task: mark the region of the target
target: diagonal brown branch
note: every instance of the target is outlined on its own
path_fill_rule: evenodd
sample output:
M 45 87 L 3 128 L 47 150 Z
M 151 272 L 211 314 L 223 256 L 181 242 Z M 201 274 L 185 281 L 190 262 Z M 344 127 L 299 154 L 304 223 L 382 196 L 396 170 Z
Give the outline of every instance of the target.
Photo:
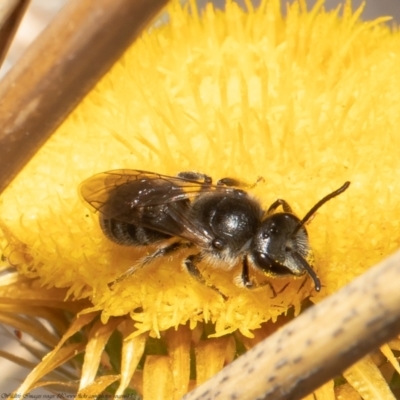
M 111 66 L 146 25 L 167 2 L 166 0 L 72 0 L 61 11 L 15 66 L 0 83 L 0 147 L 1 151 L 0 164 L 0 193 L 8 185 L 18 172 L 34 154 L 73 108 Z
M 4 0 L 0 6 L 0 67 L 3 62 L 14 36 L 29 4 L 31 0 Z
M 312 392 L 328 380 L 333 378 L 364 356 L 400 333 L 400 252 L 397 252 L 348 285 L 338 292 L 311 308 L 229 365 L 207 382 L 182 398 L 186 400 L 233 399 L 250 400 L 273 400 L 300 399 Z

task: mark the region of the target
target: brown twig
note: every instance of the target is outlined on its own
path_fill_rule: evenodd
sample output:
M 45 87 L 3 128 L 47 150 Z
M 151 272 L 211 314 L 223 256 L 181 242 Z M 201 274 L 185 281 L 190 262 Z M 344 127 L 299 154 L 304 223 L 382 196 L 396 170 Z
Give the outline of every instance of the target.
M 3 0 L 3 1 L 0 7 L 0 66 L 1 66 L 9 48 L 15 34 L 23 16 L 31 0 Z
M 0 193 L 34 154 L 73 108 L 111 66 L 146 25 L 167 2 L 167 0 L 73 0 L 66 5 L 42 34 L 28 50 L 17 64 L 0 83 Z
M 333 378 L 364 356 L 400 333 L 400 253 L 399 251 L 345 287 L 341 290 L 310 309 L 230 364 L 210 380 L 183 397 L 184 400 L 234 399 L 249 400 L 259 399 L 270 400 L 300 399 L 312 392 L 328 380 Z

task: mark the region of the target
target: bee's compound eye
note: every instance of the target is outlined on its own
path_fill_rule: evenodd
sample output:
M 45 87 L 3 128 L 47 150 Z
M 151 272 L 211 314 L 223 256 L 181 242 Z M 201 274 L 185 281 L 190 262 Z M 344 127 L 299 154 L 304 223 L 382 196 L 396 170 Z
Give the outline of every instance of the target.
M 271 263 L 271 259 L 268 257 L 266 253 L 256 252 L 258 253 L 255 253 L 257 263 L 261 266 L 268 265 Z
M 219 239 L 215 239 L 212 241 L 212 245 L 214 249 L 218 250 L 222 250 L 225 246 L 225 242 L 223 240 Z

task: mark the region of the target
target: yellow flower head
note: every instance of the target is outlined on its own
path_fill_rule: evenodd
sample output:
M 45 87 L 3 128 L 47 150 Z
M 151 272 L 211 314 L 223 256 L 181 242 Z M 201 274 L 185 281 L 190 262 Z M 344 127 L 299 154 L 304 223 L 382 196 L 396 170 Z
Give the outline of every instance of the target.
M 278 0 L 264 0 L 258 9 L 243 10 L 229 0 L 223 13 L 208 5 L 200 16 L 192 1 L 189 8 L 174 2 L 169 8 L 169 23 L 152 29 L 135 42 L 60 127 L 1 197 L 0 212 L 4 254 L 20 272 L 47 287 L 68 288 L 69 299 L 88 298 L 94 306 L 85 311 L 101 311 L 103 323 L 113 316 L 131 315 L 137 335 L 148 332 L 155 337 L 167 329 L 188 323 L 193 330 L 198 322 L 213 322 L 215 337 L 238 330 L 249 338 L 265 321 L 274 320 L 291 309 L 298 314 L 303 299 L 311 297 L 314 302 L 332 292 L 399 247 L 400 194 L 399 180 L 400 116 L 400 36 L 382 24 L 383 18 L 370 22 L 360 22 L 361 9 L 352 14 L 350 1 L 340 11 L 325 12 L 321 0 L 307 13 L 304 0 L 295 1 L 282 17 Z M 314 256 L 311 264 L 322 282 L 321 294 L 316 294 L 311 278 L 289 276 L 276 279 L 251 270 L 252 279 L 260 284 L 261 288 L 249 290 L 236 285 L 241 263 L 228 270 L 222 263 L 200 263 L 199 268 L 208 286 L 196 281 L 182 267 L 182 262 L 190 252 L 185 249 L 144 266 L 128 277 L 117 280 L 139 259 L 155 249 L 120 246 L 107 239 L 99 226 L 98 215 L 89 210 L 77 193 L 80 183 L 95 174 L 114 169 L 138 169 L 174 176 L 181 171 L 200 171 L 217 179 L 232 177 L 249 183 L 248 192 L 260 201 L 265 211 L 276 199 L 285 199 L 300 219 L 322 198 L 349 180 L 352 184 L 347 191 L 323 206 L 307 227 Z

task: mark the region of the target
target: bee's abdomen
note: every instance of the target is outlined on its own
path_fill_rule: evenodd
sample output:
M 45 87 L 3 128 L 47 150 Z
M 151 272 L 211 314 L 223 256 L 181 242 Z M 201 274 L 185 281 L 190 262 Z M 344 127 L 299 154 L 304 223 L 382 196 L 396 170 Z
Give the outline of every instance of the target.
M 118 244 L 128 246 L 143 246 L 157 243 L 157 242 L 169 239 L 172 236 L 158 231 L 117 220 L 100 217 L 100 226 L 107 238 Z

